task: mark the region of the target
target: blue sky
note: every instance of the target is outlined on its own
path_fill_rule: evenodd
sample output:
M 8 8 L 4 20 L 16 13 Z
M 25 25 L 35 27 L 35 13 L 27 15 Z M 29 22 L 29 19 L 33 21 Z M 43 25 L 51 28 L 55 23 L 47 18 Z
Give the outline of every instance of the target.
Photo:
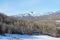
M 47 12 L 60 10 L 60 0 L 0 0 L 0 12 L 2 12 L 8 15 L 12 15 L 19 14 L 21 12 L 32 11 L 37 13 L 35 14 L 39 13 L 42 13 Z

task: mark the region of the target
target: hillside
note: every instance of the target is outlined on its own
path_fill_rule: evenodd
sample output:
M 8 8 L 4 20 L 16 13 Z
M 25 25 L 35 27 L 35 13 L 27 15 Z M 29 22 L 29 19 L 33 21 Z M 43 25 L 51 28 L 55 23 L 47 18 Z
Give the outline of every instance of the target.
M 26 34 L 31 35 L 36 34 L 36 35 L 40 34 L 53 36 L 56 37 L 60 37 L 59 35 L 60 35 L 59 31 L 60 33 L 60 30 L 57 28 L 60 28 L 56 26 L 60 24 L 60 23 L 58 24 L 56 24 L 56 20 L 60 20 L 60 16 L 59 18 L 60 14 L 60 12 L 58 11 L 57 11 L 53 13 L 52 14 L 39 16 L 34 16 L 34 17 L 30 15 L 30 16 L 19 17 L 13 16 L 8 16 L 2 13 L 0 13 L 0 34 L 10 33 L 11 34 L 23 34 L 21 35 Z
M 35 30 L 36 32 L 40 33 L 41 31 L 39 31 L 40 29 L 37 28 L 37 27 L 40 27 L 34 23 L 33 21 L 29 21 L 29 20 L 28 21 L 20 19 L 14 17 L 9 17 L 9 16 L 5 17 L 5 15 L 1 14 L 0 15 L 2 15 L 1 18 L 0 18 L 1 20 L 0 20 L 0 33 L 4 34 L 4 33 L 18 33 L 18 34 L 30 34 L 30 35 L 33 34 L 34 32 L 33 30 Z M 37 31 L 36 29 L 38 29 Z M 35 26 L 37 26 L 35 27 Z M 36 28 L 36 29 L 35 28 Z

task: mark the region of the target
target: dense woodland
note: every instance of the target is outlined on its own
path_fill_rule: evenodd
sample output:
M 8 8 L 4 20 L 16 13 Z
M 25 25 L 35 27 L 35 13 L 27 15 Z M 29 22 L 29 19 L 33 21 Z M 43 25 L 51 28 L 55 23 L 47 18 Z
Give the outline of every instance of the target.
M 52 36 L 56 37 L 60 37 L 60 32 L 59 34 L 60 30 L 59 31 L 60 27 L 59 26 L 60 24 L 58 24 L 57 25 L 56 20 L 59 20 L 60 19 L 59 16 L 55 16 L 51 15 L 53 16 L 48 15 L 50 16 L 46 15 L 43 16 L 39 17 L 41 16 L 34 18 L 36 19 L 32 18 L 35 20 L 29 19 L 31 20 L 25 20 L 23 19 L 10 16 L 8 16 L 2 13 L 0 13 L 0 34 L 2 35 L 6 33 L 14 34 L 18 34 L 25 35 L 23 34 L 32 35 L 38 35 L 39 34 Z M 49 17 L 46 17 L 47 16 Z

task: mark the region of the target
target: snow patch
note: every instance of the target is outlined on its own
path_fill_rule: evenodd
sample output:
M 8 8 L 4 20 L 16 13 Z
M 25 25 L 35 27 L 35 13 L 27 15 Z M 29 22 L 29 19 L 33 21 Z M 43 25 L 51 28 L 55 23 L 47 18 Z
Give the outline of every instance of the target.
M 60 38 L 51 37 L 47 35 L 25 35 L 13 34 L 5 34 L 5 36 L 1 36 L 0 34 L 0 40 L 9 40 L 9 38 L 22 38 L 24 40 L 60 40 Z

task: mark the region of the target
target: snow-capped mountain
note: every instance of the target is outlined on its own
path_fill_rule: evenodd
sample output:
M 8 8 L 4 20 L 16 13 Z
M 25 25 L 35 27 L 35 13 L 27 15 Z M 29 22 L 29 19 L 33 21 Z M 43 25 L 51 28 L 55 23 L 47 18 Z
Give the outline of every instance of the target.
M 30 12 L 19 13 L 18 15 L 14 15 L 14 17 L 29 17 L 33 16 L 33 12 L 32 11 Z
M 22 19 L 31 20 L 37 20 L 44 19 L 42 20 L 47 19 L 55 19 L 53 20 L 58 19 L 60 19 L 60 9 L 59 11 L 51 12 L 41 13 L 44 15 L 42 15 L 39 13 L 34 13 L 31 11 L 32 12 L 27 12 L 21 13 L 17 15 L 12 16 L 15 17 Z M 38 14 L 38 15 L 37 16 L 37 14 Z

